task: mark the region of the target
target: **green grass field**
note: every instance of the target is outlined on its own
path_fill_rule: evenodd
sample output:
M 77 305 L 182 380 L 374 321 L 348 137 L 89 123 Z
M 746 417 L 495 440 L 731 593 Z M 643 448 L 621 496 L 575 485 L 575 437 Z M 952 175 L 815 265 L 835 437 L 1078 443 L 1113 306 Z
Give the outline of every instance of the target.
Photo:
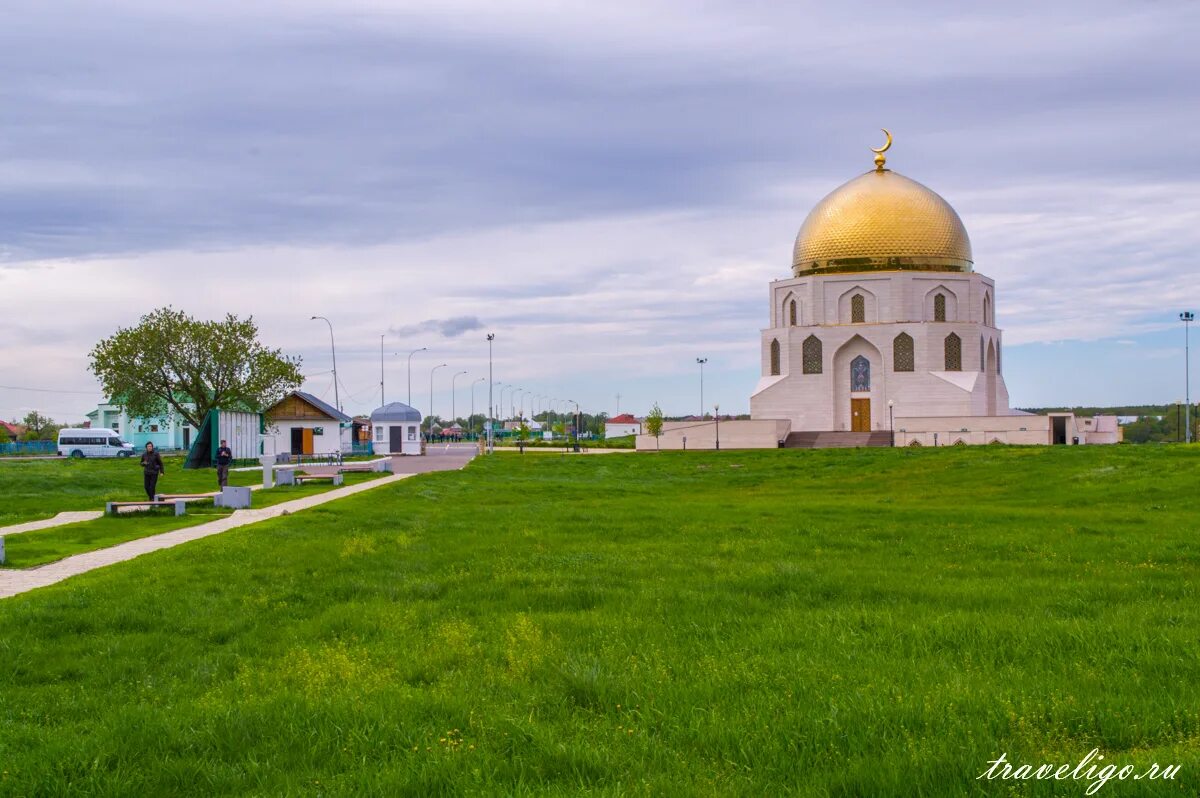
M 0 461 L 0 527 L 50 517 L 62 511 L 103 510 L 106 502 L 145 499 L 142 471 L 136 458 L 66 459 Z M 157 487 L 161 493 L 206 492 L 216 490 L 216 475 L 213 469 L 183 469 L 183 457 L 168 457 L 164 459 L 165 475 L 160 477 Z M 243 472 L 230 472 L 230 485 L 261 484 L 261 471 Z
M 931 450 L 779 451 L 478 459 L 465 471 L 423 475 L 331 504 L 144 557 L 0 602 L 0 795 L 833 795 L 837 796 L 1084 795 L 1088 782 L 989 782 L 976 779 L 1001 752 L 1017 763 L 1075 763 L 1096 746 L 1111 764 L 1182 764 L 1174 782 L 1108 782 L 1099 795 L 1193 795 L 1200 784 L 1200 555 L 1196 520 L 1199 447 L 950 448 Z

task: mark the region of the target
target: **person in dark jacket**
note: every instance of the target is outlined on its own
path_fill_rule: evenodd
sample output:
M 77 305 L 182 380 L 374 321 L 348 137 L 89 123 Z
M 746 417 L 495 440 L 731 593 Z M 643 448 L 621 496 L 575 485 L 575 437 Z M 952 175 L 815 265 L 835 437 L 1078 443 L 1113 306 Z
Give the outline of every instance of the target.
M 144 487 L 149 501 L 154 501 L 156 493 L 156 484 L 160 474 L 165 474 L 162 458 L 150 441 L 145 444 L 145 450 L 140 460 L 144 475 Z
M 233 460 L 233 454 L 225 439 L 220 441 L 220 445 L 216 452 L 216 463 L 218 480 L 218 484 L 220 488 L 226 487 L 228 483 L 228 473 Z

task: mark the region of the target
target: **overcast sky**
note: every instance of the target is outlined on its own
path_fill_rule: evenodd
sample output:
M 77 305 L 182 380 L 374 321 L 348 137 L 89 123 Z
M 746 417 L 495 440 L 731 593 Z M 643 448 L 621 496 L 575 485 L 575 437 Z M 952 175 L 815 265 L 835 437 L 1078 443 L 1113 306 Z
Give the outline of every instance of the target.
M 308 390 L 332 400 L 328 329 L 315 313 L 334 322 L 343 406 L 355 413 L 378 405 L 382 334 L 387 400 L 407 398 L 404 352 L 430 347 L 413 359 L 413 404 L 428 410 L 430 367 L 437 365 L 434 412 L 449 414 L 451 374 L 460 371 L 457 412 L 469 411 L 468 383 L 486 374 L 486 331 L 496 333 L 495 379 L 598 410 L 643 413 L 657 400 L 669 414 L 698 410 L 697 356 L 707 356 L 706 401 L 743 413 L 758 375 L 758 330 L 767 323 L 767 282 L 788 276 L 794 235 L 809 209 L 829 190 L 869 168 L 884 125 L 896 135 L 888 166 L 935 189 L 957 208 L 972 238 L 977 270 L 997 280 L 997 320 L 1005 332 L 1007 382 L 1014 405 L 1174 401 L 1183 394 L 1181 308 L 1200 309 L 1200 63 L 1200 2 L 1047 3 L 525 2 L 359 0 L 0 2 L 0 417 L 41 409 L 62 420 L 78 420 L 100 398 L 86 363 L 93 342 L 165 303 L 202 317 L 253 314 L 267 343 L 303 357 Z

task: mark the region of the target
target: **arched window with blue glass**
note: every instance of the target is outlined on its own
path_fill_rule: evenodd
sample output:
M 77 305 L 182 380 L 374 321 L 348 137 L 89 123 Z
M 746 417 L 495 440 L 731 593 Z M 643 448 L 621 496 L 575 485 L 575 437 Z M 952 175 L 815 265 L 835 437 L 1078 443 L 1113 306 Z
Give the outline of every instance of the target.
M 870 391 L 870 364 L 867 358 L 861 355 L 856 357 L 852 360 L 850 365 L 851 387 L 851 392 L 866 392 Z

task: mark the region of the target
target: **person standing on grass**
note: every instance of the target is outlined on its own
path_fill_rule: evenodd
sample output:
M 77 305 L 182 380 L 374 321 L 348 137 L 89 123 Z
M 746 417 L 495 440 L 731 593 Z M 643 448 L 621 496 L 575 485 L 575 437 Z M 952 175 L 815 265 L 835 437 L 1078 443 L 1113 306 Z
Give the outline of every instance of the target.
M 216 452 L 216 462 L 218 482 L 220 488 L 226 487 L 228 483 L 228 473 L 233 460 L 233 454 L 231 450 L 227 445 L 226 440 L 222 439 L 219 447 Z
M 154 501 L 156 493 L 156 484 L 160 474 L 165 474 L 162 458 L 151 442 L 146 442 L 145 450 L 140 460 L 140 464 L 143 470 L 144 478 L 144 487 L 149 501 Z

